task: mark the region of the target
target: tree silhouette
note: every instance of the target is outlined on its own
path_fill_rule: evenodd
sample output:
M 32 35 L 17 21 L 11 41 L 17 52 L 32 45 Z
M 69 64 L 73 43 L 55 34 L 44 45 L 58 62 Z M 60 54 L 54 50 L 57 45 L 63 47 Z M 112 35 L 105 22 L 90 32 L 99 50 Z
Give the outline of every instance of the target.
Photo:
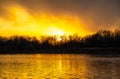
M 76 34 L 68 36 L 60 36 L 60 37 L 56 35 L 57 36 L 41 36 L 40 40 L 35 37 L 23 36 L 14 36 L 8 37 L 10 38 L 0 36 L 0 53 L 28 53 L 45 52 L 57 51 L 57 52 L 61 51 L 62 52 L 66 51 L 71 52 L 71 51 L 75 52 L 74 51 L 78 52 L 80 50 L 78 49 L 89 48 L 97 48 L 95 47 L 100 48 L 120 48 L 120 32 L 119 30 L 115 30 L 113 33 L 113 31 L 105 30 L 101 30 L 97 32 L 97 33 L 83 37 L 81 37 Z M 58 37 L 62 39 L 59 42 L 58 39 L 57 41 Z

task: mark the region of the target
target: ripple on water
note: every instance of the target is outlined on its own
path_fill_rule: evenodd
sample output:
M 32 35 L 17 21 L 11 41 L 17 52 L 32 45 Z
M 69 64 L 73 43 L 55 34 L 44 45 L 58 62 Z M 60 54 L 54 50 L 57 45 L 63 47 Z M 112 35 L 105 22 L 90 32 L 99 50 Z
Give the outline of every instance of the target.
M 64 55 L 45 55 L 43 58 L 43 55 L 37 55 L 39 56 L 33 55 L 14 55 L 9 55 L 9 58 L 7 59 L 8 56 L 0 56 L 0 79 L 120 79 L 120 62 L 120 58 L 116 57 L 118 58 L 112 57 L 113 58 L 100 57 L 96 57 L 96 56 L 91 58 L 85 55 L 66 55 L 62 54 Z M 37 58 L 39 59 L 34 59 Z M 51 58 L 53 59 L 50 59 Z

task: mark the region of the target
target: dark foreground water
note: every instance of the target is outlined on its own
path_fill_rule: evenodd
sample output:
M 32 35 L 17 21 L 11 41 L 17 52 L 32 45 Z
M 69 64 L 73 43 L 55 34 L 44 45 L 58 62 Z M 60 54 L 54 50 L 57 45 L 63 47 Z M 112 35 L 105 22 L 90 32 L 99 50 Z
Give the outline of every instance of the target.
M 16 54 L 18 55 L 0 55 L 0 79 L 120 79 L 120 56 L 106 55 L 107 56 L 96 55 L 92 55 L 74 54 L 32 54 L 28 55 L 22 54 L 23 55 Z

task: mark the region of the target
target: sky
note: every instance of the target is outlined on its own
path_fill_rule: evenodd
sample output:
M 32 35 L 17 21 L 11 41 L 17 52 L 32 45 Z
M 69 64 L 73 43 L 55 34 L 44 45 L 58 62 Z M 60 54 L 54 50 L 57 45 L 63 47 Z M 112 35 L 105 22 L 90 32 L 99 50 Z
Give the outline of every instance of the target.
M 120 0 L 0 0 L 0 36 L 22 35 L 34 36 L 47 35 L 64 35 L 64 34 L 68 35 L 77 33 L 79 35 L 83 36 L 94 33 L 102 29 L 110 30 L 119 29 L 120 27 Z

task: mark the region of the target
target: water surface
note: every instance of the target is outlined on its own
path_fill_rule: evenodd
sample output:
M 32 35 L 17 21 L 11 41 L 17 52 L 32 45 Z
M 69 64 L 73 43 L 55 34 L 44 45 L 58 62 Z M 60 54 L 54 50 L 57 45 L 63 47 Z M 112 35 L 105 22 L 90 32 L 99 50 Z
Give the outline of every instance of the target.
M 120 79 L 120 56 L 116 56 L 108 55 L 104 56 L 100 55 L 96 55 L 80 54 L 14 54 L 12 55 L 0 55 L 0 79 Z

